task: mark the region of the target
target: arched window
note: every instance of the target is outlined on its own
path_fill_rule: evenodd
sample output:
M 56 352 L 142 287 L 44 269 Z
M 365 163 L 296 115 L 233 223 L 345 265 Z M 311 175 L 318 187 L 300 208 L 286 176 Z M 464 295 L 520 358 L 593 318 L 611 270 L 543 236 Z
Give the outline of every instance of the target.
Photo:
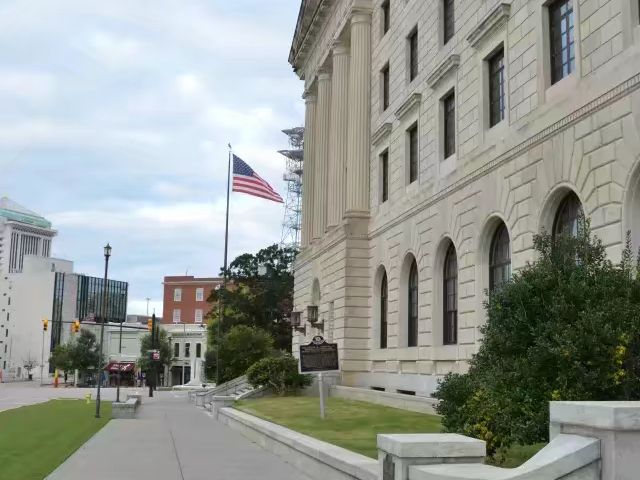
M 380 348 L 387 348 L 387 328 L 388 298 L 388 285 L 386 271 L 383 275 L 380 288 Z
M 490 276 L 489 289 L 493 290 L 509 280 L 511 275 L 510 242 L 509 235 L 505 224 L 501 222 L 500 225 L 495 232 L 491 243 L 490 252 L 489 272 Z
M 417 346 L 418 336 L 418 273 L 416 261 L 414 259 L 409 272 L 408 291 L 408 308 L 407 331 L 407 346 L 412 347 Z
M 584 217 L 583 209 L 580 201 L 576 194 L 570 191 L 563 199 L 558 208 L 554 222 L 553 229 L 553 236 L 566 235 L 577 236 L 580 223 Z
M 443 301 L 443 344 L 448 345 L 457 343 L 457 319 L 458 309 L 457 286 L 457 264 L 456 251 L 452 242 L 448 248 L 445 258 L 443 277 L 443 292 L 444 296 Z

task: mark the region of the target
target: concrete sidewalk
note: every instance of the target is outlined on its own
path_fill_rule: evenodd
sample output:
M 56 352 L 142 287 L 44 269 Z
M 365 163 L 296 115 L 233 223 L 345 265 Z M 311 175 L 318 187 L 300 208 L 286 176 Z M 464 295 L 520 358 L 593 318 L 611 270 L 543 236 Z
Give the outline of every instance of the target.
M 306 476 L 279 458 L 265 451 L 240 435 L 214 420 L 206 411 L 187 402 L 185 392 L 156 392 L 154 399 L 145 397 L 137 419 L 130 420 L 112 420 L 100 431 L 47 478 L 53 480 L 139 480 L 143 479 L 158 480 L 239 480 L 259 478 L 263 480 L 310 480 Z

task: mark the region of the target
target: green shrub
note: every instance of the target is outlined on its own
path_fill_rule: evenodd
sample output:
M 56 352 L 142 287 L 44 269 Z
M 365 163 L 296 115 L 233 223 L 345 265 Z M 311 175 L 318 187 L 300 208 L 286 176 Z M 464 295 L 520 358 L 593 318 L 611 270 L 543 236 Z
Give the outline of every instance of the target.
M 311 385 L 311 377 L 308 375 L 303 375 L 298 372 L 298 361 L 290 355 L 285 355 L 281 356 L 264 358 L 253 364 L 247 371 L 247 376 L 249 381 L 254 387 L 263 386 L 269 386 L 277 395 L 282 395 L 295 392 L 306 386 Z
M 633 262 L 628 240 L 621 264 L 615 265 L 607 260 L 604 247 L 597 238 L 592 238 L 587 225 L 576 238 L 566 237 L 553 238 L 547 234 L 537 236 L 534 243 L 539 255 L 538 261 L 517 272 L 511 281 L 490 294 L 485 306 L 488 313 L 487 323 L 482 327 L 483 340 L 478 353 L 471 361 L 469 372 L 464 375 L 448 375 L 440 384 L 435 396 L 441 400 L 437 410 L 444 416 L 443 425 L 447 431 L 462 433 L 487 440 L 489 454 L 500 452 L 512 444 L 530 444 L 546 441 L 548 437 L 548 401 L 555 400 L 640 400 L 640 283 L 637 266 Z

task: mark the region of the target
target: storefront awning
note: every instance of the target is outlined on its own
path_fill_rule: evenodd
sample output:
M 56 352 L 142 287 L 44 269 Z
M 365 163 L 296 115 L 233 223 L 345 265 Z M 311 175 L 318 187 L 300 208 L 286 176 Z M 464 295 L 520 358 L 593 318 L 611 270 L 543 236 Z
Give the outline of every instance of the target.
M 104 370 L 110 372 L 116 373 L 119 371 L 123 373 L 133 372 L 135 368 L 135 362 L 110 362 L 105 368 Z

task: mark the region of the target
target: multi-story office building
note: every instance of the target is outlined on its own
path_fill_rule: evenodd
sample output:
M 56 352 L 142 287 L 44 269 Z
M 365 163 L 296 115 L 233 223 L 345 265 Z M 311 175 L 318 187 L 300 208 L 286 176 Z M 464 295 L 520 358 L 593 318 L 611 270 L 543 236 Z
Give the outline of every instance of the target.
M 533 237 L 537 232 L 574 232 L 579 215 L 588 216 L 594 234 L 601 238 L 612 261 L 620 258 L 626 231 L 630 229 L 636 247 L 640 242 L 640 4 L 635 0 L 586 1 L 580 0 L 303 0 L 289 59 L 303 83 L 306 108 L 305 131 L 302 251 L 295 264 L 295 309 L 324 322 L 324 335 L 339 343 L 343 384 L 431 395 L 438 377 L 450 371 L 463 371 L 481 341 L 480 327 L 486 319 L 482 304 L 488 289 L 493 289 L 534 258 Z M 296 332 L 293 350 L 320 330 L 308 326 L 306 338 Z
M 163 304 L 163 323 L 168 324 L 202 324 L 211 307 L 207 300 L 213 290 L 222 285 L 222 278 L 196 278 L 193 276 L 165 276 L 163 284 L 164 285 Z

